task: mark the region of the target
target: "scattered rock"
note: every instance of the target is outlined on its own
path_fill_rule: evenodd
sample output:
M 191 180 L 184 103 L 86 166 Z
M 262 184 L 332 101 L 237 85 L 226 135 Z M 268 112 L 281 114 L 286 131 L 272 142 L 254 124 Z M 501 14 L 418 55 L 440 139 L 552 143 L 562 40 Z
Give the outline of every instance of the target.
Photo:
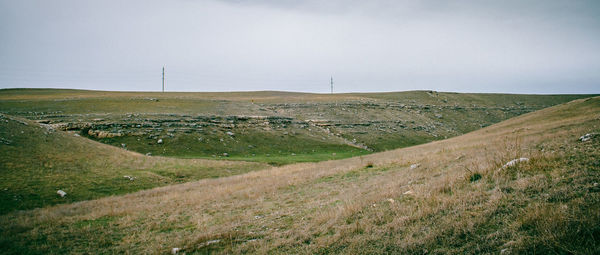
M 59 195 L 62 197 L 66 196 L 68 194 L 66 192 L 62 190 L 58 190 L 57 193 Z
M 223 153 L 223 154 L 224 157 L 228 157 L 230 155 L 227 153 Z
M 163 142 L 163 140 L 162 139 L 158 139 L 157 143 L 160 144 L 164 143 Z
M 206 242 L 206 245 L 209 245 L 214 243 L 218 243 L 221 241 L 217 239 L 218 240 L 211 240 Z
M 182 249 L 180 248 L 172 248 L 171 252 L 172 254 L 176 254 Z
M 416 163 L 418 164 L 412 164 L 410 167 L 411 170 L 414 169 L 418 168 L 420 165 L 421 164 Z
M 225 133 L 230 136 L 234 136 L 236 134 L 232 133 L 234 132 L 228 131 Z
M 506 168 L 514 166 L 519 163 L 522 162 L 527 162 L 530 160 L 527 158 L 517 158 L 519 159 L 514 159 L 506 163 L 502 168 Z
M 7 139 L 1 138 L 0 139 L 0 143 L 4 144 L 9 145 L 13 142 L 12 141 Z
M 135 179 L 135 177 L 128 176 L 124 176 L 124 178 L 131 180 L 129 181 L 134 181 Z
M 586 142 L 591 140 L 600 134 L 596 133 L 589 133 L 587 134 L 586 134 L 580 137 L 579 140 L 582 142 Z

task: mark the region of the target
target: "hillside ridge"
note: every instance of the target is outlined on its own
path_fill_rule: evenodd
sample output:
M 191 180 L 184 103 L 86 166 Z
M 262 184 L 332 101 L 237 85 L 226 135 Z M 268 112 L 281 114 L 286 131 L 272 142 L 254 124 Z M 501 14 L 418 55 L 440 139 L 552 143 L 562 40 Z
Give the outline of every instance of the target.
M 523 114 L 575 99 L 593 95 L 527 95 L 451 93 L 431 91 L 417 91 L 382 93 L 322 94 L 276 92 L 170 93 L 85 91 L 48 89 L 44 90 L 28 90 L 0 91 L 0 112 L 6 114 L 25 118 L 53 126 L 57 129 L 74 133 L 104 143 L 149 155 L 188 158 L 224 159 L 265 162 L 275 165 L 346 158 L 415 145 L 456 136 Z

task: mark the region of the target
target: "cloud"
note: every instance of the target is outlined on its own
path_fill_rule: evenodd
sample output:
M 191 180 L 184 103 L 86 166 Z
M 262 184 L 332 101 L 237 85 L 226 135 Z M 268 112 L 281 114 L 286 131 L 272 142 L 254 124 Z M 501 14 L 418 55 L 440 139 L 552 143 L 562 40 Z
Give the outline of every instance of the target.
M 243 90 L 286 90 L 316 92 L 327 92 L 329 77 L 333 74 L 338 91 L 391 91 L 415 89 L 486 92 L 569 93 L 597 92 L 600 63 L 599 4 L 595 1 L 396 1 L 386 0 L 364 1 L 243 1 L 239 0 L 199 1 L 186 0 L 165 2 L 153 0 L 145 1 L 10 1 L 0 0 L 0 32 L 7 37 L 0 45 L 0 87 L 67 87 L 120 90 L 160 90 L 160 69 L 165 64 L 167 68 L 167 88 L 174 90 L 202 91 Z

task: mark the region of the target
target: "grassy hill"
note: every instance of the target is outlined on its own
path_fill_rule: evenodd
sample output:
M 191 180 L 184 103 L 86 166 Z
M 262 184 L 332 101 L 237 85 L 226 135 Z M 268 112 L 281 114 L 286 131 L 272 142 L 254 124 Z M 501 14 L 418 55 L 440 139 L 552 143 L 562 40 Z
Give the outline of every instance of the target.
M 8 115 L 21 117 L 48 124 L 59 130 L 72 132 L 97 141 L 145 154 L 187 158 L 207 158 L 267 162 L 274 165 L 345 158 L 420 144 L 459 135 L 529 112 L 591 95 L 529 95 L 444 93 L 432 91 L 417 91 L 390 93 L 313 94 L 305 93 L 273 92 L 183 93 L 115 92 L 47 89 L 0 89 L 0 112 Z
M 176 246 L 188 254 L 221 253 L 330 253 L 347 254 L 370 253 L 442 254 L 451 253 L 555 253 L 600 254 L 600 164 L 600 135 L 591 135 L 591 140 L 583 142 L 578 139 L 584 134 L 600 132 L 600 98 L 596 97 L 571 102 L 520 116 L 458 137 L 411 147 L 334 161 L 294 164 L 233 176 L 168 186 L 125 195 L 22 212 L 14 212 L 0 216 L 0 244 L 6 254 L 65 253 L 166 253 Z M 530 159 L 509 167 L 502 166 L 509 161 L 521 157 Z
M 246 162 L 215 161 L 196 159 L 178 159 L 159 157 L 149 157 L 133 152 L 89 140 L 78 135 L 55 130 L 47 125 L 41 126 L 37 123 L 23 119 L 0 114 L 0 202 L 0 215 L 15 210 L 29 209 L 61 203 L 66 203 L 93 199 L 105 196 L 121 194 L 155 187 L 207 178 L 214 178 L 238 174 L 268 167 L 266 164 Z M 60 189 L 68 193 L 67 197 L 60 197 L 55 193 Z M 123 176 L 135 177 L 133 181 Z

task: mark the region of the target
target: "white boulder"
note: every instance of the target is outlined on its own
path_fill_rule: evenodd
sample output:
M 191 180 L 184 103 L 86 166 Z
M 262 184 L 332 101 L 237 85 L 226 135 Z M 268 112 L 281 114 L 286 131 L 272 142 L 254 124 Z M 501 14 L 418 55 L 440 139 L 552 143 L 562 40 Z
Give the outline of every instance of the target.
M 59 195 L 62 197 L 66 196 L 68 194 L 66 192 L 62 190 L 58 190 L 57 193 Z
M 593 138 L 599 134 L 595 133 L 589 133 L 587 134 L 586 134 L 580 137 L 579 140 L 582 142 L 586 142 L 592 140 L 592 138 Z
M 527 158 L 521 157 L 523 158 L 514 159 L 506 163 L 502 168 L 506 168 L 514 166 L 521 162 L 527 162 L 530 160 Z

